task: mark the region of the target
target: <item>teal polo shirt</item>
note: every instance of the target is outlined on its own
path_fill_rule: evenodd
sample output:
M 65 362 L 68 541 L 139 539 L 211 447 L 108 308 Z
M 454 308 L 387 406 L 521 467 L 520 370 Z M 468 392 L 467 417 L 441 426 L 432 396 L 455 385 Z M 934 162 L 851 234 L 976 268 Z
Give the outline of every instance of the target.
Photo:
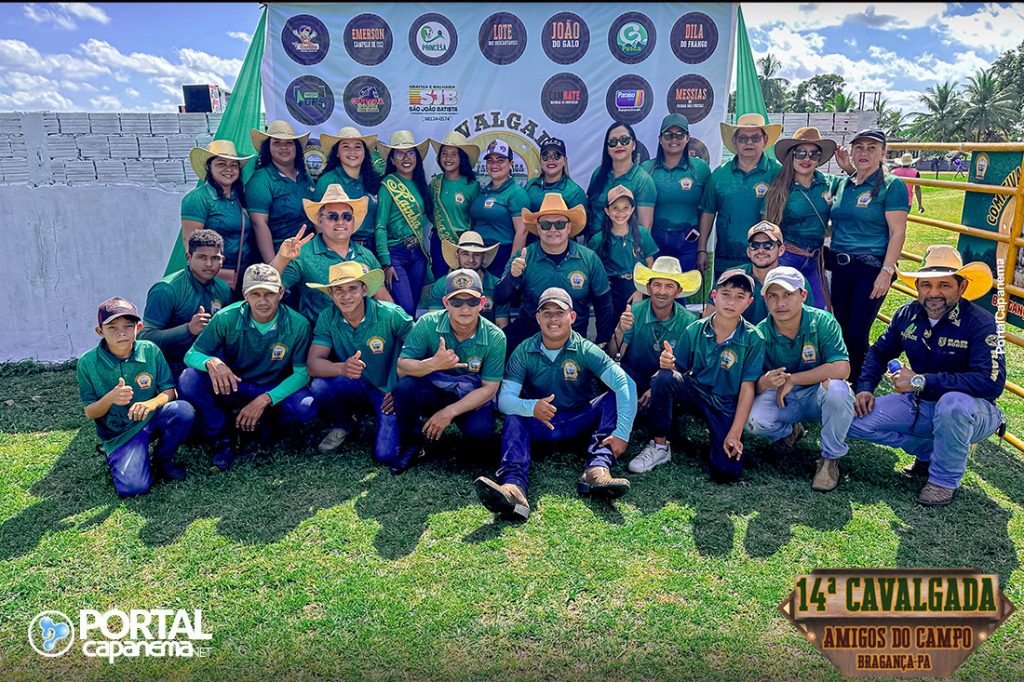
M 473 202 L 480 193 L 480 186 L 477 181 L 468 179 L 461 176 L 455 180 L 446 179 L 442 174 L 431 177 L 431 187 L 439 185 L 439 192 L 433 195 L 433 205 L 434 211 L 433 222 L 435 226 L 442 224 L 454 232 L 456 236 L 460 235 L 473 227 L 472 220 L 470 213 Z
M 588 246 L 599 258 L 604 265 L 608 276 L 620 277 L 628 275 L 631 280 L 634 266 L 637 262 L 647 265 L 647 259 L 656 256 L 658 252 L 658 247 L 651 234 L 645 227 L 639 226 L 640 243 L 639 256 L 634 255 L 634 239 L 631 233 L 620 236 L 611 233 L 610 228 L 596 234 L 590 239 Z M 606 258 L 601 249 L 607 233 L 609 240 L 609 250 Z
M 612 172 L 608 173 L 604 185 L 600 190 L 590 201 L 590 224 L 588 228 L 590 233 L 599 232 L 606 221 L 604 209 L 607 205 L 607 194 L 614 186 L 623 185 L 632 192 L 637 207 L 656 207 L 657 201 L 657 189 L 651 176 L 637 164 L 633 164 L 627 172 L 616 178 Z M 592 173 L 591 182 L 592 184 L 600 171 L 600 166 Z
M 522 300 L 519 314 L 534 318 L 541 293 L 549 287 L 559 287 L 567 291 L 573 299 L 574 308 L 579 318 L 588 319 L 590 305 L 594 297 L 602 295 L 611 289 L 606 269 L 595 253 L 589 248 L 570 239 L 567 253 L 560 263 L 556 263 L 538 244 L 527 248 L 526 267 L 522 275 Z M 512 258 L 505 266 L 504 276 L 510 276 Z
M 483 312 L 483 316 L 494 323 L 496 318 L 507 318 L 511 317 L 511 310 L 507 302 L 501 305 L 494 305 L 494 291 L 498 283 L 498 278 L 488 271 L 484 270 L 481 277 L 483 293 L 487 300 Z M 444 310 L 442 298 L 445 294 L 446 279 L 442 276 L 430 288 L 427 307 L 429 311 Z
M 223 253 L 224 257 L 223 269 L 237 270 L 239 253 L 241 249 L 243 270 L 251 262 L 250 255 L 255 246 L 251 222 L 247 213 L 236 196 L 226 197 L 218 197 L 217 190 L 206 181 L 183 196 L 181 207 L 181 219 L 201 223 L 204 228 L 213 230 L 220 234 L 224 241 Z M 244 226 L 244 242 L 241 242 L 242 236 Z M 240 279 L 243 273 L 237 273 Z
M 391 265 L 389 250 L 401 244 L 410 236 L 416 236 L 394 201 L 388 189 L 382 184 L 378 194 L 378 212 L 376 218 L 375 244 L 378 258 L 383 266 Z M 424 238 L 429 228 L 429 218 L 426 214 L 426 205 L 422 195 L 414 182 L 403 177 L 396 172 L 384 178 L 394 178 L 401 182 L 411 193 L 415 200 L 415 210 L 420 217 L 420 237 Z
M 220 358 L 241 380 L 263 386 L 276 385 L 293 372 L 293 366 L 305 366 L 307 353 L 311 338 L 310 324 L 302 315 L 283 304 L 279 305 L 275 327 L 265 334 L 261 334 L 252 320 L 247 302 L 241 301 L 224 308 L 212 318 L 192 347 L 204 355 Z
M 884 173 L 881 168 L 859 185 L 855 185 L 853 177 L 842 178 L 838 181 L 831 213 L 832 227 L 832 239 L 830 248 L 833 253 L 843 253 L 884 257 L 889 241 L 889 231 L 885 213 L 889 211 L 910 211 L 907 187 L 899 176 Z M 878 194 L 872 198 L 871 193 L 879 174 L 883 174 Z
M 593 399 L 604 388 L 599 378 L 615 365 L 612 359 L 595 345 L 573 330 L 564 346 L 552 360 L 542 351 L 542 333 L 537 333 L 520 344 L 511 355 L 506 370 L 506 380 L 520 384 L 523 388 L 521 397 L 525 399 L 542 399 L 554 394 L 554 405 L 558 410 L 578 408 Z
M 150 400 L 165 390 L 175 387 L 175 382 L 167 362 L 159 348 L 154 343 L 143 340 L 136 340 L 128 357 L 122 360 L 111 353 L 107 348 L 105 340 L 101 340 L 98 346 L 88 351 L 78 360 L 76 372 L 80 396 L 83 406 L 94 403 L 112 390 L 122 378 L 133 390 L 132 402 L 127 405 L 111 405 L 106 415 L 95 420 L 97 433 L 108 455 L 134 437 L 151 419 L 155 411 L 142 420 L 132 420 L 127 416 L 132 403 Z
M 799 332 L 792 340 L 776 331 L 775 322 L 770 316 L 756 326 L 765 342 L 765 362 L 763 368 L 764 373 L 783 366 L 789 374 L 810 370 L 821 365 L 837 361 L 848 361 L 849 357 L 838 322 L 831 313 L 803 304 Z
M 780 225 L 786 243 L 795 245 L 806 251 L 812 251 L 822 248 L 833 202 L 833 191 L 839 179 L 835 176 L 825 174 L 820 171 L 814 171 L 810 187 L 805 187 L 797 182 L 792 183 Z
M 585 191 L 573 180 L 563 172 L 561 179 L 552 184 L 547 184 L 542 176 L 533 179 L 526 184 L 525 188 L 530 200 L 530 210 L 534 212 L 538 211 L 542 203 L 544 195 L 548 193 L 556 193 L 561 195 L 566 205 L 570 209 L 578 205 L 587 206 L 587 197 Z
M 144 329 L 166 330 L 188 324 L 201 306 L 209 314 L 214 314 L 231 303 L 231 293 L 227 283 L 216 277 L 204 284 L 198 281 L 188 266 L 154 283 L 148 292 L 143 317 Z M 181 360 L 195 338 L 186 328 L 181 337 L 162 347 L 163 353 L 172 360 Z
M 660 368 L 660 356 L 666 340 L 674 349 L 688 326 L 700 318 L 696 314 L 678 303 L 674 303 L 671 316 L 666 320 L 658 320 L 652 312 L 650 298 L 631 305 L 631 310 L 634 316 L 634 325 L 623 336 L 623 343 L 628 345 L 620 363 L 639 376 L 649 377 Z
M 472 203 L 470 213 L 474 228 L 482 237 L 486 245 L 499 244 L 512 244 L 515 236 L 514 218 L 521 218 L 523 208 L 530 208 L 530 198 L 526 191 L 510 176 L 502 185 L 494 188 L 493 183 L 482 189 Z
M 329 270 L 332 265 L 349 261 L 356 261 L 363 265 L 364 273 L 372 269 L 380 269 L 381 265 L 370 251 L 355 241 L 350 241 L 347 255 L 343 257 L 327 245 L 320 233 L 315 238 L 301 248 L 299 256 L 291 261 L 285 268 L 282 274 L 282 282 L 287 289 L 301 284 L 299 311 L 310 323 L 315 323 L 321 311 L 334 304 L 331 298 L 326 292 L 305 286 L 306 283 L 325 284 L 329 282 Z
M 413 321 L 400 306 L 366 297 L 364 318 L 354 329 L 335 305 L 326 308 L 318 315 L 311 343 L 331 349 L 333 361 L 344 362 L 358 351 L 362 351 L 359 359 L 366 365 L 361 375 L 377 388 L 386 393 L 391 391 L 397 379 L 397 362 L 404 340 L 412 328 Z
M 294 181 L 271 164 L 255 171 L 245 186 L 247 208 L 252 213 L 268 215 L 268 224 L 273 240 L 275 251 L 286 238 L 296 235 L 300 228 L 305 224 L 308 232 L 315 231 L 317 226 L 310 221 L 304 210 L 303 199 L 313 200 L 316 194 L 315 183 L 303 172 L 299 172 Z
M 711 175 L 711 168 L 702 158 L 690 157 L 685 165 L 681 162 L 671 169 L 653 159 L 649 159 L 639 166 L 652 177 L 657 193 L 653 224 L 653 229 L 668 232 L 689 231 L 699 227 L 700 203 L 705 187 Z
M 736 268 L 751 276 L 754 282 L 754 289 L 752 295 L 752 302 L 743 313 L 743 318 L 755 326 L 767 318 L 769 314 L 763 294 L 762 283 L 753 272 L 753 264 L 749 261 Z M 807 294 L 806 304 L 814 305 L 814 297 L 806 278 L 804 276 L 804 287 Z M 709 292 L 708 303 L 714 306 L 714 302 Z
M 329 184 L 340 184 L 348 197 L 355 199 L 367 197 L 367 211 L 361 223 L 355 226 L 355 230 L 352 234 L 352 238 L 364 242 L 373 240 L 375 232 L 377 205 L 377 197 L 365 191 L 364 183 L 362 177 L 352 178 L 339 166 L 329 172 L 321 175 L 316 184 L 314 200 L 320 202 Z
M 479 318 L 477 331 L 473 336 L 463 341 L 457 339 L 451 327 L 448 311 L 443 310 L 425 313 L 415 324 L 405 341 L 400 357 L 416 360 L 423 360 L 433 356 L 437 352 L 441 337 L 445 339 L 446 348 L 455 351 L 461 362 L 466 363 L 468 367 L 446 370 L 447 374 L 459 376 L 464 375 L 478 375 L 482 381 L 500 381 L 504 375 L 506 339 L 500 328 L 483 317 Z
M 716 317 L 715 313 L 688 326 L 674 351 L 677 367 L 682 371 L 691 371 L 697 388 L 708 403 L 721 411 L 731 414 L 735 413 L 742 382 L 758 380 L 763 372 L 765 353 L 765 342 L 755 327 L 747 321 L 742 319 L 731 337 L 722 343 L 717 342 L 712 320 Z

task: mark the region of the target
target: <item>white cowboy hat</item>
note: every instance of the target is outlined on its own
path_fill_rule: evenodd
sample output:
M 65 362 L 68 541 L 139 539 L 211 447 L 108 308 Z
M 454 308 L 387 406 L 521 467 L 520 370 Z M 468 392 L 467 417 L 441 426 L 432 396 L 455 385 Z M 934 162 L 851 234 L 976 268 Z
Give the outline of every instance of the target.
M 392 133 L 388 145 L 378 140 L 377 145 L 378 150 L 382 156 L 386 158 L 393 149 L 410 149 L 415 148 L 418 152 L 422 160 L 431 143 L 429 138 L 417 143 L 412 132 L 408 130 L 400 130 Z
M 362 135 L 355 127 L 347 126 L 340 129 L 338 134 L 335 136 L 323 133 L 320 136 L 320 146 L 324 151 L 328 153 L 333 149 L 336 144 L 342 140 L 357 139 L 363 142 L 366 146 L 369 153 L 374 149 L 377 143 L 377 134 Z
M 305 146 L 308 141 L 309 136 L 308 132 L 300 135 L 295 133 L 294 129 L 287 121 L 281 120 L 275 120 L 268 125 L 266 132 L 262 132 L 256 129 L 251 129 L 250 134 L 250 138 L 255 149 L 259 150 L 264 141 L 271 138 L 286 140 L 299 140 L 301 145 Z
M 741 115 L 737 120 L 735 126 L 721 121 L 720 127 L 723 143 L 732 153 L 736 153 L 733 138 L 736 131 L 745 128 L 761 128 L 767 136 L 766 148 L 774 145 L 776 141 L 781 135 L 783 126 L 779 124 L 768 124 L 762 115 L 753 113 Z
M 441 239 L 441 247 L 443 258 L 452 271 L 460 268 L 457 258 L 457 250 L 484 253 L 483 267 L 487 268 L 493 261 L 500 245 L 496 243 L 490 247 L 486 247 L 482 237 L 475 231 L 467 230 L 460 235 L 458 245 Z
M 215 157 L 220 157 L 239 162 L 240 168 L 244 168 L 247 162 L 256 155 L 239 156 L 233 142 L 229 140 L 213 140 L 206 148 L 200 147 L 192 148 L 189 155 L 189 160 L 195 174 L 201 179 L 205 179 L 207 174 L 206 164 L 209 159 Z
M 441 146 L 453 146 L 459 148 L 467 154 L 471 166 L 476 166 L 480 153 L 480 146 L 470 143 L 466 137 L 457 131 L 449 131 L 441 141 L 433 140 L 429 141 L 434 148 L 439 154 Z

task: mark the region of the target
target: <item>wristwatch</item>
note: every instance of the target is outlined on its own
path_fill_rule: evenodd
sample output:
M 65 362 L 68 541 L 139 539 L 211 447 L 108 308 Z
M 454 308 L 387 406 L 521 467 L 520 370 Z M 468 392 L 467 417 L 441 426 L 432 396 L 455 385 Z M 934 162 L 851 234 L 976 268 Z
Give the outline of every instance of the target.
M 883 271 L 891 275 L 895 272 L 895 266 L 891 265 L 883 265 L 881 269 Z
M 924 389 L 926 381 L 924 374 L 916 374 L 910 379 L 910 383 L 913 388 L 915 393 L 919 393 L 920 391 Z

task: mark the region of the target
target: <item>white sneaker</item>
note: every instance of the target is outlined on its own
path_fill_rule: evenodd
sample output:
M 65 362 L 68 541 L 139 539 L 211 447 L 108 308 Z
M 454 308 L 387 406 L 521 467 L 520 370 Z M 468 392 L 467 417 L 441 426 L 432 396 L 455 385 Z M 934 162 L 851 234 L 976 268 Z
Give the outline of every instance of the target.
M 341 428 L 334 428 L 329 431 L 325 437 L 320 443 L 318 447 L 320 452 L 329 452 L 335 450 L 343 444 L 350 433 L 346 430 Z
M 630 461 L 628 465 L 629 472 L 637 473 L 641 473 L 649 471 L 661 464 L 671 461 L 671 450 L 670 445 L 667 441 L 665 448 L 656 447 L 655 441 L 651 440 L 643 449 L 640 454 Z

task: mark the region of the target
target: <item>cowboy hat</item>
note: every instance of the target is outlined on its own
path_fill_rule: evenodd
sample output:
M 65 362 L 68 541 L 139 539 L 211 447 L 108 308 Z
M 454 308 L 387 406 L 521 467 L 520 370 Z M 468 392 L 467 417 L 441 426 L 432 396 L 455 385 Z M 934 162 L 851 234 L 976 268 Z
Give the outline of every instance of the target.
M 318 224 L 319 212 L 321 207 L 331 204 L 345 203 L 351 207 L 353 214 L 353 224 L 356 229 L 360 226 L 367 213 L 368 200 L 366 196 L 354 199 L 349 197 L 340 184 L 334 183 L 328 185 L 325 192 L 320 201 L 316 202 L 307 199 L 303 199 L 304 212 L 314 225 Z
M 400 130 L 392 133 L 388 145 L 378 140 L 377 147 L 382 156 L 386 158 L 392 150 L 397 149 L 403 150 L 415 148 L 418 152 L 421 159 L 423 158 L 432 141 L 428 138 L 418 143 L 414 141 L 414 136 L 412 132 L 408 130 Z
M 779 139 L 774 146 L 775 155 L 777 159 L 783 159 L 790 149 L 801 144 L 813 144 L 821 148 L 822 154 L 817 163 L 819 167 L 826 164 L 833 155 L 837 144 L 831 140 L 821 138 L 819 130 L 814 127 L 802 127 L 795 132 L 792 137 Z
M 299 140 L 301 145 L 305 146 L 308 140 L 309 136 L 308 132 L 302 135 L 296 134 L 292 126 L 287 121 L 281 120 L 275 120 L 268 125 L 266 132 L 262 132 L 256 129 L 251 129 L 250 134 L 250 138 L 256 150 L 260 150 L 262 143 L 266 140 L 270 138 L 285 140 Z
M 680 263 L 677 258 L 669 256 L 661 256 L 656 259 L 650 269 L 639 262 L 635 264 L 633 271 L 633 279 L 636 289 L 644 294 L 648 294 L 647 285 L 651 280 L 656 278 L 667 279 L 677 283 L 682 288 L 677 298 L 687 297 L 700 290 L 702 282 L 702 274 L 697 270 L 682 272 Z
M 923 278 L 938 278 L 956 275 L 963 278 L 969 283 L 962 297 L 968 300 L 974 300 L 986 294 L 993 287 L 993 277 L 990 267 L 983 262 L 975 261 L 964 265 L 961 254 L 954 247 L 946 245 L 934 245 L 927 248 L 920 270 L 913 272 L 896 271 L 899 279 L 916 290 L 916 280 Z
M 532 212 L 525 208 L 520 211 L 527 231 L 533 234 L 538 234 L 537 220 L 541 217 L 555 214 L 566 216 L 570 222 L 570 237 L 574 237 L 584 230 L 586 223 L 586 209 L 581 205 L 574 206 L 572 210 L 568 208 L 562 195 L 555 192 L 550 192 L 545 194 L 541 205 L 538 211 Z
M 470 143 L 465 136 L 456 131 L 450 131 L 439 141 L 430 139 L 430 143 L 438 154 L 442 146 L 453 146 L 458 148 L 467 154 L 471 166 L 475 166 L 479 158 L 480 150 L 480 146 Z
M 190 151 L 189 160 L 195 174 L 201 179 L 205 180 L 207 173 L 206 162 L 213 157 L 219 157 L 240 162 L 240 168 L 244 168 L 247 162 L 256 155 L 239 156 L 233 142 L 229 140 L 212 140 L 207 148 L 195 147 Z
M 460 268 L 457 258 L 457 250 L 484 254 L 483 267 L 487 268 L 493 261 L 497 254 L 497 250 L 500 245 L 496 243 L 489 247 L 484 246 L 483 238 L 475 231 L 467 230 L 461 234 L 457 244 L 441 239 L 442 256 L 452 271 Z
M 902 155 L 899 159 L 895 160 L 896 165 L 903 167 L 907 167 L 912 165 L 917 161 L 911 153 L 907 152 Z
M 362 135 L 355 127 L 347 126 L 340 129 L 338 134 L 335 136 L 323 133 L 320 136 L 320 147 L 328 153 L 342 140 L 358 139 L 366 145 L 368 153 L 374 149 L 377 143 L 377 134 Z
M 782 124 L 768 124 L 761 114 L 742 114 L 737 120 L 735 126 L 721 121 L 720 127 L 723 143 L 732 153 L 736 154 L 733 137 L 738 130 L 745 128 L 760 128 L 764 131 L 768 138 L 766 146 L 772 146 L 782 133 Z
M 384 285 L 385 275 L 381 269 L 369 269 L 363 264 L 357 261 L 344 261 L 330 266 L 328 273 L 328 282 L 324 284 L 307 282 L 305 286 L 325 292 L 330 288 L 347 284 L 356 281 L 363 282 L 367 288 L 366 296 L 371 297 Z

